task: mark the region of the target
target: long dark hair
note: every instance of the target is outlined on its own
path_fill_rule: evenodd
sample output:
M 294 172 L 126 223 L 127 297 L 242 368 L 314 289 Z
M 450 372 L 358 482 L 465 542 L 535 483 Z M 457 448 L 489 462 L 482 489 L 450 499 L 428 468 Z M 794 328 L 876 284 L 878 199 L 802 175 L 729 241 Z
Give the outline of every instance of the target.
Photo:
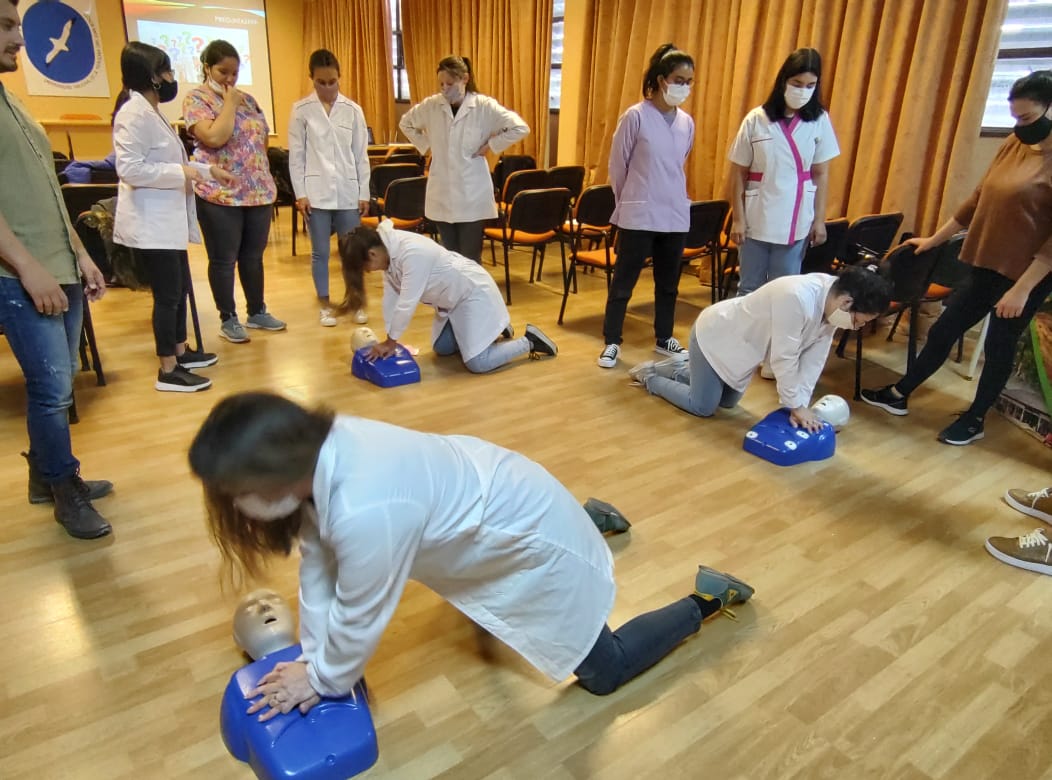
M 650 58 L 649 64 L 642 83 L 642 91 L 644 99 L 649 99 L 653 94 L 659 91 L 658 76 L 666 78 L 677 68 L 684 64 L 694 67 L 694 62 L 691 56 L 682 51 L 677 49 L 673 43 L 666 43 L 659 47 Z
M 190 467 L 203 484 L 210 533 L 222 556 L 225 581 L 237 587 L 260 576 L 269 557 L 276 553 L 288 556 L 299 533 L 306 506 L 284 519 L 264 522 L 240 513 L 234 504 L 235 496 L 299 482 L 314 471 L 320 449 L 332 427 L 335 414 L 325 409 L 308 410 L 285 398 L 271 393 L 251 392 L 234 395 L 224 399 L 215 406 L 194 438 L 189 451 Z
M 460 57 L 451 55 L 440 60 L 435 74 L 445 71 L 455 78 L 460 79 L 467 76 L 466 92 L 479 93 L 470 61 L 465 55 Z
M 155 83 L 160 80 L 160 75 L 172 69 L 171 62 L 168 54 L 159 48 L 139 41 L 131 41 L 123 48 L 120 59 L 122 82 L 123 87 L 115 102 L 111 119 L 112 125 L 118 111 L 130 98 L 130 91 L 144 93 L 156 89 Z
M 366 303 L 366 296 L 364 280 L 365 267 L 368 262 L 368 251 L 373 248 L 385 246 L 377 230 L 362 225 L 350 232 L 339 236 L 338 248 L 345 287 L 345 297 L 339 308 L 340 312 L 355 311 L 364 307 Z
M 809 102 L 796 112 L 803 121 L 813 121 L 818 119 L 825 110 L 821 97 L 822 62 L 820 53 L 812 48 L 800 48 L 790 54 L 780 68 L 771 91 L 762 107 L 771 123 L 785 118 L 787 107 L 784 95 L 788 79 L 803 73 L 812 73 L 819 79 Z

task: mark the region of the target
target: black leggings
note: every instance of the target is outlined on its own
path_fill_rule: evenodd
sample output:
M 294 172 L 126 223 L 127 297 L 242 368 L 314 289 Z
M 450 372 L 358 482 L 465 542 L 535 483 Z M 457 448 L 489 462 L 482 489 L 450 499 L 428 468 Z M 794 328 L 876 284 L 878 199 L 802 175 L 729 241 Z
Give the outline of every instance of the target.
M 617 258 L 606 304 L 603 328 L 605 344 L 621 345 L 623 326 L 629 301 L 646 260 L 652 257 L 654 284 L 654 339 L 662 341 L 672 336 L 686 233 L 666 233 L 641 230 L 623 229 L 618 232 Z
M 1002 318 L 992 313 L 998 301 L 1015 283 L 998 272 L 973 266 L 969 280 L 953 294 L 946 308 L 931 328 L 926 342 L 911 369 L 894 387 L 907 397 L 943 364 L 953 347 L 966 331 L 982 320 L 988 314 L 992 314 L 984 346 L 985 363 L 979 379 L 975 398 L 968 413 L 980 418 L 984 417 L 1004 388 L 1011 374 L 1017 343 L 1039 307 L 1052 292 L 1052 274 L 1047 275 L 1033 288 L 1020 317 Z
M 189 268 L 186 250 L 132 249 L 133 254 L 137 256 L 138 264 L 146 268 L 153 294 L 153 311 L 152 320 L 157 356 L 170 357 L 176 354 L 176 346 L 185 342 L 187 337 L 186 323 L 188 291 L 190 287 Z
M 445 248 L 458 253 L 467 258 L 480 263 L 483 245 L 483 237 L 484 221 L 476 221 L 472 222 L 459 222 L 455 223 L 439 222 L 434 223 L 438 229 L 442 244 Z

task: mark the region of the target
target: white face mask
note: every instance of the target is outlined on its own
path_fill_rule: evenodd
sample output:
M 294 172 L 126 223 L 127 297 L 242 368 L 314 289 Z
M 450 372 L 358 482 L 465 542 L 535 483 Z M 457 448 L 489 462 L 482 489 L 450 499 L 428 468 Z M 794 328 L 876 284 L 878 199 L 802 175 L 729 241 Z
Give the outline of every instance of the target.
M 233 503 L 239 511 L 260 521 L 273 521 L 285 518 L 297 510 L 303 502 L 296 495 L 289 494 L 276 501 L 269 501 L 256 494 L 247 494 L 235 497 Z
M 225 88 L 217 82 L 210 77 L 209 77 L 207 81 L 208 86 L 216 92 L 221 95 L 225 94 Z
M 666 103 L 670 106 L 675 107 L 680 105 L 689 97 L 691 88 L 689 84 L 667 84 L 663 92 L 663 97 Z
M 784 94 L 785 100 L 788 107 L 793 110 L 798 110 L 805 106 L 810 100 L 815 91 L 815 87 L 796 87 L 787 85 Z
M 464 84 L 458 82 L 442 88 L 441 92 L 447 101 L 452 104 L 460 102 L 464 97 L 466 92 Z
M 830 324 L 837 328 L 848 330 L 855 330 L 854 318 L 851 312 L 838 308 L 828 315 L 827 320 Z

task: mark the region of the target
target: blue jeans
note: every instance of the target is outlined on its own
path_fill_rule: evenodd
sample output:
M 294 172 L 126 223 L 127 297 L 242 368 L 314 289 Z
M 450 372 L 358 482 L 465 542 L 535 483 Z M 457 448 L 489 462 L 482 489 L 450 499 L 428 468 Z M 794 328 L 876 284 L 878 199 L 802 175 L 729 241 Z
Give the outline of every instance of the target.
M 311 241 L 311 271 L 316 293 L 319 299 L 327 299 L 329 295 L 329 277 L 330 239 L 334 232 L 339 236 L 351 231 L 360 225 L 359 211 L 355 209 L 333 210 L 312 208 L 310 216 L 306 221 Z
M 530 349 L 530 341 L 524 337 L 520 338 L 494 342 L 481 353 L 468 360 L 464 361 L 466 367 L 473 373 L 486 373 L 502 366 L 516 358 L 529 353 Z M 459 348 L 451 322 L 447 322 L 433 345 L 434 352 L 441 356 L 448 356 L 458 352 Z
M 594 695 L 606 695 L 653 666 L 685 639 L 699 631 L 703 620 L 702 608 L 689 596 L 665 607 L 636 617 L 613 632 L 605 625 L 592 649 L 575 671 L 579 684 Z
M 68 413 L 73 400 L 72 381 L 76 368 L 84 305 L 83 290 L 80 284 L 61 285 L 69 301 L 69 310 L 63 315 L 46 316 L 39 313 L 19 280 L 0 276 L 0 323 L 24 375 L 27 395 L 27 427 L 30 441 L 29 456 L 45 480 L 52 483 L 72 477 L 78 472 L 80 463 L 72 454 Z
M 689 343 L 689 361 L 682 364 L 668 377 L 659 375 L 649 377 L 646 381 L 646 388 L 650 393 L 661 397 L 685 411 L 698 416 L 708 417 L 713 415 L 717 407 L 732 408 L 741 400 L 743 393 L 732 389 L 724 382 L 704 357 L 694 329 L 692 328 Z
M 742 296 L 757 289 L 769 280 L 788 275 L 795 275 L 800 273 L 808 239 L 804 238 L 790 245 L 783 245 L 746 238 L 739 248 L 739 276 L 738 295 Z

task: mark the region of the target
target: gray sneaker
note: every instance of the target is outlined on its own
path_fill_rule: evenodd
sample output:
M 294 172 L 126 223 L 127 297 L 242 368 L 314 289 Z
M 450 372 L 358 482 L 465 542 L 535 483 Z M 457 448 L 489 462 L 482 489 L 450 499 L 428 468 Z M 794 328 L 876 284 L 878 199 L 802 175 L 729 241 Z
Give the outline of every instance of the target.
M 233 343 L 242 343 L 249 342 L 250 338 L 236 316 L 226 320 L 221 323 L 220 334 L 221 337 Z
M 281 331 L 286 329 L 286 323 L 276 318 L 264 309 L 256 314 L 249 316 L 246 322 L 246 327 L 257 329 L 262 329 L 270 331 Z

